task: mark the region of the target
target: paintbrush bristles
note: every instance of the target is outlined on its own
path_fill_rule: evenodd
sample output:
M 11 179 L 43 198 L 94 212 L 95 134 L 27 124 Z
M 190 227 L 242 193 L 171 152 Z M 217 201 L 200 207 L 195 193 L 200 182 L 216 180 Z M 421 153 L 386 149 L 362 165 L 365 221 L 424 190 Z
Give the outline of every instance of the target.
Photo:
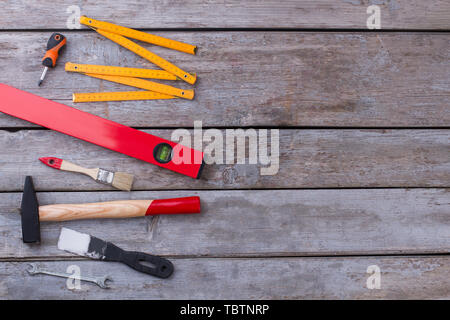
M 131 191 L 132 186 L 134 177 L 133 175 L 123 172 L 115 172 L 112 184 L 112 186 L 118 189 L 126 191 Z

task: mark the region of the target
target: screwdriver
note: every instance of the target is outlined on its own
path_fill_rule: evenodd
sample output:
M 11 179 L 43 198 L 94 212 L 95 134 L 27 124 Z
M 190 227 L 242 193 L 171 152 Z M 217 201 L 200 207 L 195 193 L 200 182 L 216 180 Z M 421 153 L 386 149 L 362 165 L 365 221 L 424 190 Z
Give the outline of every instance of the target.
M 49 67 L 55 67 L 58 58 L 59 52 L 66 44 L 66 37 L 59 33 L 53 33 L 48 41 L 47 46 L 47 50 L 42 60 L 42 63 L 45 67 L 39 81 L 38 85 L 40 86 L 45 77 Z

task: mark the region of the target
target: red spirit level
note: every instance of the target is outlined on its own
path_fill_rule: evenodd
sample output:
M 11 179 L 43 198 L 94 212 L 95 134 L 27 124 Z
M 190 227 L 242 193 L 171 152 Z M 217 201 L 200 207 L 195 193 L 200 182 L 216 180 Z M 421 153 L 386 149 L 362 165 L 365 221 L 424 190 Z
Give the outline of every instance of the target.
M 199 178 L 204 164 L 202 152 L 178 144 L 117 123 L 35 95 L 0 83 L 0 111 L 10 115 L 89 142 L 127 155 L 159 166 L 194 178 Z

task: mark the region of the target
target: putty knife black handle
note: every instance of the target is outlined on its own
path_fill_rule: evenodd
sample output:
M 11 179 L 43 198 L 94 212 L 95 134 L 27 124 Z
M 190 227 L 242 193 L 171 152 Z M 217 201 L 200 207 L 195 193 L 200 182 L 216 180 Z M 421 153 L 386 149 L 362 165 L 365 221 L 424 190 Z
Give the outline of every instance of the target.
M 138 271 L 152 275 L 161 278 L 168 278 L 173 273 L 174 269 L 173 264 L 169 260 L 156 256 L 140 252 L 126 251 L 109 242 L 106 242 L 106 246 L 103 246 L 104 249 L 99 251 L 103 254 L 103 260 L 121 262 Z M 100 240 L 92 236 L 91 239 L 90 250 L 93 243 Z
M 140 252 L 124 251 L 122 262 L 126 264 L 136 270 L 145 273 L 161 278 L 167 278 L 173 273 L 174 269 L 173 264 L 169 260 L 156 256 Z

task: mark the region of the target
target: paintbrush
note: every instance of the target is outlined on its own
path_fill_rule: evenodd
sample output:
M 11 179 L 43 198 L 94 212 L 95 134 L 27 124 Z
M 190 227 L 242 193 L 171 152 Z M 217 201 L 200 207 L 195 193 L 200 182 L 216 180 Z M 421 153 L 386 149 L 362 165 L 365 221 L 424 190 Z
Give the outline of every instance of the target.
M 43 163 L 52 168 L 65 171 L 81 173 L 91 177 L 96 181 L 105 184 L 110 185 L 118 189 L 126 191 L 130 191 L 133 183 L 134 176 L 130 174 L 122 172 L 112 172 L 104 169 L 98 168 L 91 169 L 82 167 L 65 160 L 60 159 L 55 157 L 45 157 L 38 159 Z
M 138 271 L 152 275 L 161 278 L 168 278 L 173 272 L 173 265 L 169 260 L 156 256 L 140 252 L 126 251 L 109 242 L 99 239 L 95 237 L 66 228 L 62 227 L 58 243 L 58 249 L 94 259 L 105 261 L 121 262 Z

